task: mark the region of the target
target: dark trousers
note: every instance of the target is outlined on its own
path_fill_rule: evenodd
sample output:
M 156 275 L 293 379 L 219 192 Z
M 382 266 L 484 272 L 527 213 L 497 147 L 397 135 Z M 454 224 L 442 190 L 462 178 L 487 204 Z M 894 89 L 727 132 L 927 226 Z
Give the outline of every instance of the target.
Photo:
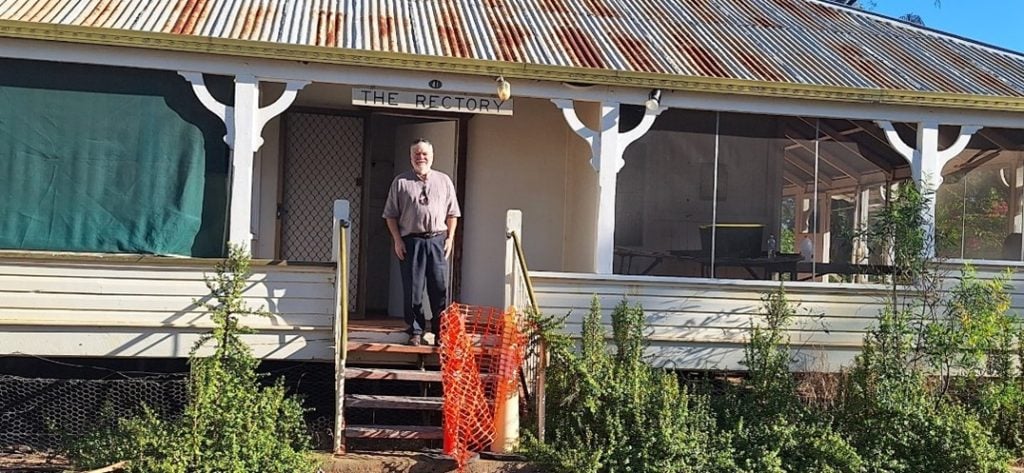
M 426 328 L 424 302 L 428 303 L 433 317 L 431 331 L 435 334 L 439 334 L 441 314 L 447 306 L 447 263 L 444 253 L 445 233 L 433 237 L 411 236 L 402 237 L 406 248 L 405 259 L 400 262 L 403 287 L 404 317 L 410 334 L 422 334 Z M 422 300 L 426 289 L 427 301 Z

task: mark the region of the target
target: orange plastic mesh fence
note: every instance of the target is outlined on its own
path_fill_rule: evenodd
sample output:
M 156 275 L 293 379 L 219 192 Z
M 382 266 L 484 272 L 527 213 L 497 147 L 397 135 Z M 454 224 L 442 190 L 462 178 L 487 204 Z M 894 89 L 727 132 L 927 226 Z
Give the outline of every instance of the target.
M 472 306 L 454 303 L 442 315 L 440 359 L 441 357 L 444 398 L 443 416 L 445 453 L 456 459 L 460 472 L 472 454 L 486 449 L 495 439 L 495 408 L 499 399 L 506 400 L 518 391 L 517 375 L 523 360 L 526 339 L 517 322 L 518 317 L 514 312 L 488 307 Z

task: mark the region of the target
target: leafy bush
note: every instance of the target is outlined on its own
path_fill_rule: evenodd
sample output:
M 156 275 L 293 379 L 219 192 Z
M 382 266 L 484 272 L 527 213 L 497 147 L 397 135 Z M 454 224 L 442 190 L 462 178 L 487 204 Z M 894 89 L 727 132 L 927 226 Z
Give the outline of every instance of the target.
M 972 405 L 985 426 L 989 428 L 1000 443 L 1017 457 L 1024 457 L 1024 387 L 1021 368 L 1024 357 L 1021 344 L 1022 331 L 1018 318 L 1008 313 L 1010 299 L 1006 287 L 1009 276 L 1008 272 L 989 281 L 979 281 L 973 278 L 973 272 L 965 271 L 965 276 L 958 286 L 969 290 L 973 296 L 968 299 L 977 309 L 964 311 L 968 322 L 982 327 L 980 331 L 986 338 L 980 341 L 972 341 L 966 345 L 970 347 L 982 346 L 986 351 L 979 356 L 984 362 L 984 371 L 990 377 L 976 382 L 979 386 L 973 389 L 978 393 Z M 973 321 L 974 317 L 981 318 L 978 322 Z
M 982 388 L 980 395 L 975 407 L 982 422 L 993 434 L 1002 446 L 1007 449 L 1016 457 L 1024 457 L 1024 390 L 1017 380 L 1006 381 L 1002 380 L 996 380 Z
M 921 351 L 928 361 L 932 372 L 941 376 L 942 383 L 938 395 L 945 395 L 954 376 L 961 382 L 975 383 L 980 375 L 986 374 L 989 370 L 990 353 L 997 356 L 990 361 L 996 361 L 999 356 L 998 351 L 1009 349 L 1013 342 L 1002 337 L 1013 333 L 1014 322 L 1007 312 L 1010 306 L 1010 297 L 1006 289 L 1008 274 L 1004 274 L 990 280 L 978 280 L 972 267 L 968 265 L 963 268 L 961 278 L 944 302 L 945 308 L 942 316 L 928 322 L 924 328 L 924 337 Z M 1003 362 L 1002 371 L 1011 370 Z M 1007 371 L 1004 376 L 1013 375 Z
M 241 298 L 250 273 L 248 252 L 239 248 L 231 248 L 228 259 L 216 267 L 216 276 L 206 279 L 214 302 L 205 304 L 216 326 L 212 334 L 202 337 L 193 348 L 190 358 L 189 402 L 182 418 L 166 421 L 147 409 L 140 417 L 123 419 L 77 441 L 67 449 L 69 456 L 77 467 L 94 468 L 127 459 L 129 471 L 151 473 L 229 472 L 233 473 L 313 471 L 315 465 L 309 453 L 309 440 L 303 418 L 303 408 L 298 400 L 287 396 L 281 382 L 261 388 L 256 370 L 258 362 L 239 335 L 249 332 L 239 322 L 240 316 L 266 314 L 247 307 Z M 215 352 L 209 357 L 198 357 L 198 350 L 212 340 Z
M 879 324 L 865 339 L 863 351 L 856 360 L 845 387 L 840 426 L 865 461 L 866 471 L 879 473 L 972 472 L 982 473 L 1007 471 L 1008 456 L 997 444 L 975 414 L 930 393 L 923 373 L 912 362 L 915 352 L 915 331 L 910 323 L 911 311 L 893 310 L 890 306 L 881 313 Z
M 766 326 L 754 326 L 749 344 L 745 348 L 744 364 L 748 367 L 748 377 L 739 391 L 734 391 L 725 404 L 732 406 L 724 412 L 724 423 L 733 448 L 737 470 L 753 473 L 818 472 L 857 472 L 861 470 L 861 457 L 845 440 L 832 429 L 827 413 L 811 409 L 802 403 L 797 394 L 795 381 L 789 368 L 792 362 L 788 337 L 784 332 L 795 314 L 795 308 L 787 299 L 784 288 L 778 290 L 763 297 Z
M 583 323 L 582 342 L 577 352 L 571 344 L 556 344 L 551 347 L 552 360 L 548 372 L 547 396 L 550 401 L 547 412 L 548 439 L 546 444 L 530 443 L 527 448 L 532 457 L 555 472 L 687 472 L 730 471 L 731 457 L 715 435 L 715 424 L 707 405 L 707 399 L 688 392 L 674 375 L 648 366 L 643 359 L 644 344 L 643 340 L 644 316 L 642 308 L 620 303 L 612 314 L 614 353 L 609 352 L 605 332 L 601 323 L 601 310 L 596 299 Z

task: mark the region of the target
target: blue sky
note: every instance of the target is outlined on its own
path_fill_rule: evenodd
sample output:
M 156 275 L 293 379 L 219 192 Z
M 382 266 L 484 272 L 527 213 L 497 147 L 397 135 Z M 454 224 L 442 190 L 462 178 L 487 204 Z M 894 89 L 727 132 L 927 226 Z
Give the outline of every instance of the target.
M 875 0 L 877 4 L 872 11 L 888 16 L 897 17 L 909 12 L 915 13 L 921 16 L 928 27 L 1024 53 L 1024 0 L 942 0 L 940 6 L 936 6 L 933 0 Z

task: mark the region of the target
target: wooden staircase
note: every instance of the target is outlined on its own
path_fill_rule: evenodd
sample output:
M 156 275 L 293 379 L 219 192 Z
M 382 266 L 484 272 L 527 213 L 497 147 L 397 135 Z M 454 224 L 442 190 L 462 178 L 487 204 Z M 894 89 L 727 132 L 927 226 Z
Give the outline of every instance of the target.
M 349 345 L 348 352 L 349 366 L 345 368 L 344 429 L 343 453 L 348 439 L 377 439 L 429 441 L 443 439 L 443 431 L 440 423 L 443 400 L 440 396 L 442 375 L 440 369 L 437 347 L 427 345 L 413 346 L 397 343 L 375 342 L 357 342 Z M 367 420 L 374 421 L 383 418 L 385 422 L 350 423 L 349 419 Z M 370 448 L 366 441 L 360 445 Z

